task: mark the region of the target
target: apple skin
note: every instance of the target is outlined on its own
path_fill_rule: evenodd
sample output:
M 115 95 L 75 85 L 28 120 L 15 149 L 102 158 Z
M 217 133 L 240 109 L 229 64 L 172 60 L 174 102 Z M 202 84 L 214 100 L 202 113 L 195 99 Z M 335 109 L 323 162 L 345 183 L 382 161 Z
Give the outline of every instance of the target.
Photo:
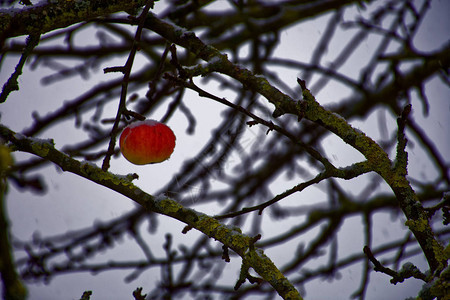
M 124 129 L 120 137 L 120 149 L 123 156 L 130 162 L 137 165 L 142 165 L 155 163 L 159 163 L 168 159 L 174 151 L 176 137 L 171 129 L 165 124 L 152 120 L 143 120 L 131 124 Z

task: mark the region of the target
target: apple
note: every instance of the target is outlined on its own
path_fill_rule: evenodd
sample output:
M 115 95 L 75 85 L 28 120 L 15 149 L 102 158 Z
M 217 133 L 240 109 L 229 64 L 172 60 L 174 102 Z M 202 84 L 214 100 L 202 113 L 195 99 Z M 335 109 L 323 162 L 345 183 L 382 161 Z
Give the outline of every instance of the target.
M 147 120 L 134 122 L 126 127 L 121 134 L 120 139 L 120 149 L 123 156 L 130 162 L 137 165 L 141 165 L 155 163 L 159 163 L 168 159 L 174 151 L 176 137 L 171 129 L 167 125 L 151 119 Z

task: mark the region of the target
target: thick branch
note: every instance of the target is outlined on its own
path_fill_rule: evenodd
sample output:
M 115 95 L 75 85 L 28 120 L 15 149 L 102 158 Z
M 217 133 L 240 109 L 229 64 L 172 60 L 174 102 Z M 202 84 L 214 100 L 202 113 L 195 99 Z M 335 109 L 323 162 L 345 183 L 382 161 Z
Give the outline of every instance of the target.
M 101 0 L 79 1 L 65 1 L 49 1 L 42 5 L 31 6 L 18 10 L 0 10 L 0 42 L 7 38 L 36 33 L 45 33 L 57 29 L 66 27 L 77 23 L 91 20 L 98 17 L 103 16 L 122 11 L 135 11 L 146 4 L 146 0 L 113 0 L 105 1 Z
M 227 226 L 210 216 L 182 206 L 181 204 L 165 196 L 156 197 L 146 193 L 134 185 L 131 181 L 133 176 L 120 176 L 107 172 L 92 164 L 78 161 L 55 149 L 51 140 L 44 140 L 33 138 L 29 138 L 14 132 L 0 124 L 0 137 L 11 143 L 13 149 L 33 154 L 48 160 L 61 167 L 63 171 L 71 172 L 117 192 L 129 198 L 148 210 L 174 218 L 200 231 L 206 235 L 219 241 L 234 251 L 249 263 L 256 272 L 272 285 L 279 295 L 286 299 L 302 299 L 297 290 L 276 267 L 270 259 L 259 249 L 255 248 L 253 239 L 243 234 L 240 229 Z

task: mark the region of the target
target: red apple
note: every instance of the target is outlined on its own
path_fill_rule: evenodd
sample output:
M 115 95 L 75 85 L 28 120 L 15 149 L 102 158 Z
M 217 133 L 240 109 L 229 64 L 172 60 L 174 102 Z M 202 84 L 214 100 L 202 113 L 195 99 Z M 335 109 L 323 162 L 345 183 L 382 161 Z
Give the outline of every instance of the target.
M 161 162 L 168 159 L 174 151 L 176 137 L 171 129 L 164 124 L 153 120 L 143 120 L 131 124 L 124 129 L 120 137 L 120 149 L 123 156 L 132 163 L 137 165 L 141 165 Z

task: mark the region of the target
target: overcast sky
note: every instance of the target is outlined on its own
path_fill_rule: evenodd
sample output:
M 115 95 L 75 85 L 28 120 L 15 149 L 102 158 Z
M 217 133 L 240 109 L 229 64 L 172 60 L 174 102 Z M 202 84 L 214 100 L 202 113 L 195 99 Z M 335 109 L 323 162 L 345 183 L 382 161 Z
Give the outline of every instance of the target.
M 52 166 L 38 171 L 45 174 L 48 191 L 44 194 L 19 191 L 11 184 L 8 196 L 8 209 L 14 238 L 18 240 L 28 240 L 35 236 L 47 236 L 63 234 L 68 231 L 85 228 L 117 217 L 133 209 L 135 204 L 122 196 L 74 175 L 62 172 L 57 168 Z M 115 78 L 116 74 L 102 74 L 103 65 L 87 80 L 74 78 L 45 86 L 41 85 L 41 78 L 54 72 L 42 66 L 32 70 L 28 64 L 19 80 L 20 90 L 11 94 L 6 103 L 0 105 L 1 123 L 16 131 L 20 131 L 32 125 L 32 113 L 36 111 L 41 116 L 59 107 L 61 102 L 73 99 L 98 82 L 104 82 Z M 138 173 L 140 177 L 136 184 L 149 193 L 156 191 L 169 181 L 185 159 L 195 155 L 211 134 L 210 124 L 215 122 L 223 109 L 222 105 L 200 98 L 192 92 L 187 92 L 186 102 L 197 118 L 198 125 L 195 136 L 185 134 L 187 122 L 183 116 L 174 116 L 168 124 L 177 136 L 177 144 L 171 159 L 161 164 L 148 166 L 134 166 L 121 157 L 112 161 L 111 172 L 121 174 Z M 131 283 L 124 283 L 123 279 L 130 271 L 118 271 L 106 272 L 93 276 L 83 273 L 58 276 L 47 285 L 40 283 L 28 283 L 30 299 L 79 299 L 84 290 L 93 290 L 93 299 L 131 299 L 131 293 L 135 287 L 153 288 L 152 283 L 160 279 L 160 270 L 155 268 L 147 271 Z M 450 125 L 450 91 L 438 78 L 429 81 L 426 88 L 430 102 L 430 113 L 426 118 L 417 99 L 413 102 L 414 116 L 419 124 L 423 124 L 442 154 L 450 153 L 450 140 L 448 132 Z M 278 50 L 280 57 L 291 57 L 308 61 L 314 46 L 324 30 L 326 17 L 294 26 L 281 35 L 281 44 Z M 414 45 L 421 51 L 435 49 L 449 41 L 450 22 L 448 16 L 450 9 L 450 1 L 432 1 L 432 7 L 423 23 Z M 306 285 L 306 299 L 346 299 L 360 285 L 361 265 L 343 269 L 341 279 L 333 282 L 322 282 L 317 280 Z M 366 299 L 380 299 L 379 294 L 390 296 L 384 299 L 398 299 L 416 295 L 422 283 L 411 278 L 396 286 L 389 284 L 389 277 L 383 274 L 371 273 L 372 282 Z M 405 233 L 402 219 L 386 214 L 379 214 L 374 220 L 374 243 L 402 238 Z M 326 153 L 337 166 L 345 166 L 352 162 L 360 160 L 362 156 L 331 135 L 323 143 Z M 349 218 L 340 231 L 341 246 L 339 255 L 345 256 L 362 250 L 364 240 L 353 235 L 354 229 L 362 226 L 360 217 Z M 41 138 L 54 138 L 58 149 L 65 145 L 75 143 L 83 138 L 83 132 L 74 129 L 74 120 L 70 120 L 39 134 Z M 125 239 L 114 248 L 97 257 L 99 261 L 125 260 L 129 257 L 143 257 L 143 253 L 131 239 Z M 410 162 L 409 173 L 416 178 L 427 178 L 436 176 L 435 171 L 427 167 L 430 163 L 413 144 L 409 146 Z M 176 245 L 189 243 L 201 235 L 193 230 L 185 235 L 181 233 L 184 224 L 166 217 L 159 217 L 160 226 L 173 234 Z M 322 90 L 316 97 L 323 104 L 330 104 L 351 94 L 346 88 L 330 87 Z M 379 129 L 373 125 L 381 115 L 375 111 L 367 120 L 352 120 L 353 125 L 372 136 L 379 137 Z M 234 284 L 240 267 L 240 259 L 234 258 L 225 268 L 226 275 L 219 279 L 225 283 Z M 8 56 L 1 66 L 0 85 L 4 84 L 18 62 L 18 56 Z M 160 230 L 157 234 L 147 236 L 151 241 L 152 250 L 156 256 L 163 256 L 164 230 Z M 284 223 L 274 224 L 270 218 L 265 218 L 265 238 L 276 235 L 283 230 Z M 277 266 L 282 265 L 285 255 L 276 248 L 265 251 Z M 250 128 L 247 133 L 246 145 L 249 149 L 257 144 L 258 128 Z M 271 187 L 275 195 L 293 185 L 293 181 L 278 180 Z M 84 32 L 78 39 L 83 44 L 95 43 L 95 30 Z M 297 71 L 286 71 L 282 77 L 289 86 L 296 86 Z M 305 199 L 325 198 L 320 188 L 313 188 L 305 191 Z M 220 211 L 220 206 L 198 205 L 193 208 L 212 215 Z M 343 184 L 356 194 L 355 182 L 370 180 L 370 175 L 364 175 L 359 179 Z M 105 116 L 108 112 L 114 117 L 117 103 L 113 101 L 105 110 Z M 124 64 L 126 58 L 117 56 L 108 66 Z M 387 126 L 395 126 L 395 117 L 386 113 Z M 425 271 L 427 265 L 423 259 L 418 258 L 413 261 Z M 165 108 L 161 107 L 152 118 L 159 119 L 165 114 Z M 15 152 L 16 160 L 20 161 L 29 155 Z M 197 202 L 197 190 L 192 190 L 192 203 Z M 334 59 L 333 49 L 329 49 L 327 59 Z M 222 97 L 232 96 L 221 90 L 216 90 Z M 366 47 L 368 53 L 373 45 L 367 40 Z M 161 3 L 156 3 L 156 11 L 162 11 Z M 365 59 L 364 49 L 359 54 L 361 61 Z M 298 52 L 299 40 L 306 41 Z M 139 65 L 143 57 L 137 57 L 135 65 Z M 143 97 L 146 91 L 137 91 Z M 18 259 L 24 253 L 16 253 Z M 345 39 L 346 33 L 339 33 Z M 336 41 L 335 47 L 342 46 Z M 352 65 L 342 67 L 351 69 Z M 284 204 L 290 204 L 288 199 Z

